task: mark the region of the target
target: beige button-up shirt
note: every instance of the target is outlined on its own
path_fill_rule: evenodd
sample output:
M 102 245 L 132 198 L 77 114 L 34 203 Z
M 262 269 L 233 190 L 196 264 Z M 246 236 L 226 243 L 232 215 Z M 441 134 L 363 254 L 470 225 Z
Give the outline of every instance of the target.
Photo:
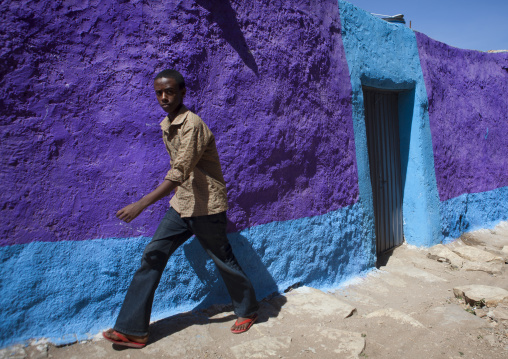
M 170 156 L 171 168 L 166 175 L 165 179 L 181 183 L 177 188 L 175 194 L 170 201 L 170 205 L 183 217 L 190 217 L 216 214 L 227 210 L 227 196 L 226 187 L 221 168 L 214 136 L 202 119 L 182 105 L 178 115 L 171 123 L 167 116 L 160 124 L 163 134 L 163 140 Z

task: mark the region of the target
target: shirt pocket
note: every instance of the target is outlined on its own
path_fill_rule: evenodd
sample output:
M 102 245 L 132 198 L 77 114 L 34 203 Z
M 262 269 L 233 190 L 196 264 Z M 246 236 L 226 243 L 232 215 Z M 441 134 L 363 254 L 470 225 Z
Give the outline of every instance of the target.
M 174 158 L 176 155 L 180 146 L 181 142 L 180 136 L 179 135 L 178 130 L 173 130 L 172 132 L 171 130 L 167 137 L 167 141 L 171 158 Z

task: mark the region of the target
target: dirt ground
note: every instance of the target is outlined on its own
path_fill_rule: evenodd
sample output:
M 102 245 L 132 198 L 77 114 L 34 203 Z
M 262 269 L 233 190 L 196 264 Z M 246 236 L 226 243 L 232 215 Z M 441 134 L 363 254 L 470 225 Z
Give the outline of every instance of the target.
M 508 257 L 508 222 L 503 222 L 494 229 L 468 233 L 444 249 L 440 246 L 424 249 L 403 245 L 387 256 L 380 259 L 379 268 L 333 291 L 323 292 L 313 288 L 303 287 L 263 300 L 259 320 L 246 334 L 234 335 L 228 331 L 235 318 L 228 307 L 217 307 L 170 317 L 152 324 L 149 345 L 142 349 L 123 349 L 100 338 L 67 346 L 59 347 L 48 344 L 17 345 L 0 351 L 0 358 L 53 358 L 57 359 L 104 358 L 291 358 L 415 358 L 508 358 L 508 291 L 507 261 Z M 478 298 L 458 287 L 467 285 L 484 285 L 477 290 L 495 289 L 496 293 L 482 292 Z M 467 251 L 472 248 L 480 250 L 472 254 Z

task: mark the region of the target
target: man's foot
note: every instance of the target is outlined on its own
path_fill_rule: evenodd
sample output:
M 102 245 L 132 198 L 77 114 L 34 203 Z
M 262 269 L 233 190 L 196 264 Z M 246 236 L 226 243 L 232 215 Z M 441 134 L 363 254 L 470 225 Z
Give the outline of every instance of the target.
M 141 348 L 145 347 L 148 340 L 148 336 L 136 336 L 124 334 L 117 331 L 113 329 L 109 329 L 103 332 L 102 334 L 105 339 L 115 344 L 128 347 L 135 348 Z
M 250 329 L 250 328 L 258 318 L 258 314 L 257 313 L 253 315 L 248 317 L 238 317 L 238 318 L 235 323 L 231 328 L 231 332 L 235 334 L 237 334 L 245 332 Z

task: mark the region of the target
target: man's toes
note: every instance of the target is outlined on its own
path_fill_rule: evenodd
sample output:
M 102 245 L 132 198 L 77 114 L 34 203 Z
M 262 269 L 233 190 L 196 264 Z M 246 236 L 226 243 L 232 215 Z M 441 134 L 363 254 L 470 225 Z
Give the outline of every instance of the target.
M 110 328 L 112 329 L 109 329 L 104 332 L 105 336 L 107 336 L 109 339 L 118 340 L 120 339 L 114 334 L 114 329 Z

